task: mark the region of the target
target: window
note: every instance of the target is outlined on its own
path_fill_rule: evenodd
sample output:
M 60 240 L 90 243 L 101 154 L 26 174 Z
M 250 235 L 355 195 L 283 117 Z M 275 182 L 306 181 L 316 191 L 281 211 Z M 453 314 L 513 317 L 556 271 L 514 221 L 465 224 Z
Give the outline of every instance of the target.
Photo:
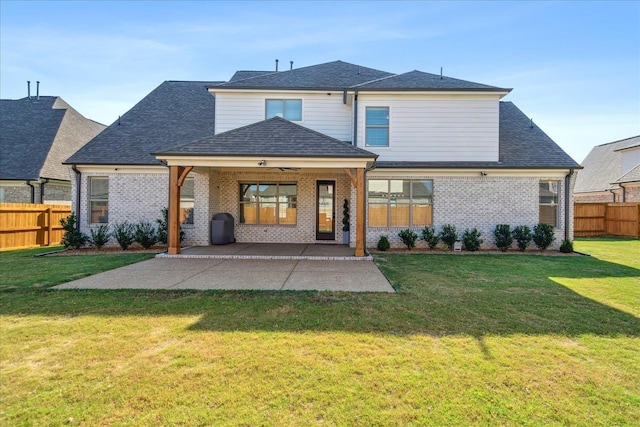
M 297 185 L 294 183 L 240 183 L 240 223 L 245 224 L 269 224 L 292 225 L 296 224 L 297 190 Z
M 548 224 L 557 227 L 558 223 L 558 199 L 559 181 L 541 181 L 539 184 L 539 222 Z
M 265 118 L 269 119 L 273 117 L 279 116 L 291 121 L 302 121 L 302 100 L 298 99 L 266 99 L 266 111 Z
M 107 177 L 89 177 L 89 192 L 90 214 L 90 223 L 95 224 L 108 223 L 108 206 L 109 182 Z
M 180 195 L 180 220 L 181 224 L 194 224 L 194 178 L 186 178 L 181 188 Z
M 366 113 L 365 122 L 366 126 L 365 137 L 365 142 L 366 146 L 383 147 L 389 147 L 389 107 L 366 107 Z
M 368 226 L 373 227 L 396 227 L 427 226 L 432 224 L 432 204 L 433 184 L 432 180 L 368 180 Z

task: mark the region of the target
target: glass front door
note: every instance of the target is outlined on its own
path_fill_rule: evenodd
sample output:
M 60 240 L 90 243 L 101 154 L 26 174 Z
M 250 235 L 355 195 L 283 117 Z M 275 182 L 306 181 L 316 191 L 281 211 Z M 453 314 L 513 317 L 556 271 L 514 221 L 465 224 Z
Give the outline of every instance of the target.
M 316 230 L 316 240 L 335 240 L 335 181 L 317 181 L 317 211 L 316 215 L 317 219 Z

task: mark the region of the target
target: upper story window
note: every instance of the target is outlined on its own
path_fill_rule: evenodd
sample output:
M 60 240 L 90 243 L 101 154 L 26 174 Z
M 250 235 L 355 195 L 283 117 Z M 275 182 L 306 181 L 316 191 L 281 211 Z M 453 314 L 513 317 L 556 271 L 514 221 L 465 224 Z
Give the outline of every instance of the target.
M 389 147 L 389 107 L 366 107 L 366 111 L 365 124 L 366 128 L 365 135 L 365 146 L 382 147 Z
M 266 99 L 266 111 L 265 118 L 268 119 L 278 116 L 291 121 L 302 121 L 302 99 Z
M 89 177 L 89 193 L 90 215 L 90 223 L 95 224 L 108 223 L 108 209 L 109 187 L 109 182 L 107 177 Z
M 559 181 L 541 181 L 539 184 L 539 222 L 548 224 L 554 227 L 558 227 L 558 199 Z

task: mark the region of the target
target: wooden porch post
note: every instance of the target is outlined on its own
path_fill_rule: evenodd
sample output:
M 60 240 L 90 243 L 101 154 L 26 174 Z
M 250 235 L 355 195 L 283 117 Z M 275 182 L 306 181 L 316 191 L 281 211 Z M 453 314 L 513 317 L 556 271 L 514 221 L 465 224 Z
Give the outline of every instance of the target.
M 179 219 L 180 213 L 180 188 L 189 173 L 194 167 L 170 166 L 170 178 L 168 222 L 168 254 L 180 254 L 180 223 Z
M 356 241 L 355 256 L 361 257 L 365 256 L 364 244 L 365 228 L 365 196 L 364 189 L 365 185 L 364 172 L 364 168 L 358 168 L 356 171 L 356 198 L 357 202 L 356 207 Z

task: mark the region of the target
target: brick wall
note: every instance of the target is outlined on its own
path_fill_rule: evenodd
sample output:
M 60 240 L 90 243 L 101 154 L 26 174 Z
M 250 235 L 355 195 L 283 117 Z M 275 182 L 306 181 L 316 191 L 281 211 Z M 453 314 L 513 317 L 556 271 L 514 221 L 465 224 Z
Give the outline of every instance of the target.
M 539 182 L 546 179 L 557 180 L 557 178 L 515 177 L 441 177 L 425 175 L 421 177 L 412 176 L 411 179 L 433 179 L 433 224 L 438 232 L 444 224 L 454 224 L 460 237 L 466 228 L 477 228 L 482 234 L 483 248 L 495 248 L 493 241 L 493 232 L 497 224 L 505 223 L 514 227 L 518 225 L 527 225 L 531 228 L 539 222 Z M 397 234 L 405 227 L 367 228 L 366 245 L 371 248 L 375 247 L 381 235 L 386 235 L 393 247 L 404 247 Z M 564 180 L 561 180 L 559 190 L 558 227 L 555 232 L 556 240 L 553 247 L 557 249 L 564 238 Z M 385 176 L 376 177 L 375 173 L 370 172 L 366 179 L 402 179 L 402 176 L 391 177 Z M 422 227 L 413 227 L 420 237 Z M 425 241 L 419 241 L 417 246 L 426 246 Z

